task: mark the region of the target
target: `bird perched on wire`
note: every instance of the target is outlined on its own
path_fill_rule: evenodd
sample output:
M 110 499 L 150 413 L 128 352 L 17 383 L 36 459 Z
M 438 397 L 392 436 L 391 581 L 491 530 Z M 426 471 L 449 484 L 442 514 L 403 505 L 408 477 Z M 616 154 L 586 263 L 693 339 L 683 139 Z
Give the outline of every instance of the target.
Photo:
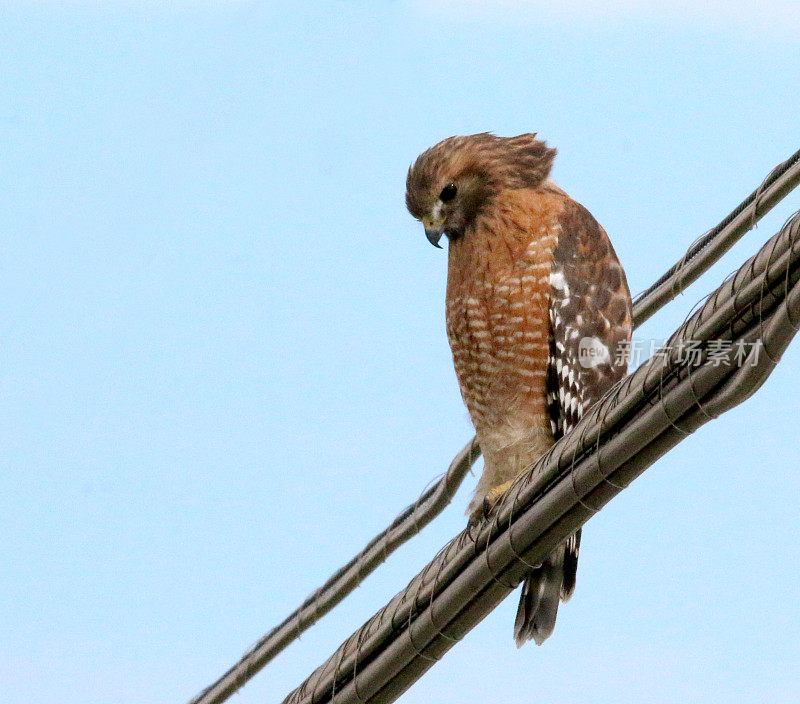
M 446 309 L 446 327 L 460 389 L 474 425 L 486 465 L 468 510 L 474 522 L 491 511 L 515 478 L 528 469 L 562 435 L 570 430 L 592 403 L 625 374 L 631 329 L 631 301 L 625 275 L 605 232 L 589 212 L 548 178 L 556 152 L 530 133 L 508 138 L 485 133 L 447 138 L 421 154 L 408 171 L 406 201 L 409 212 L 423 223 L 428 241 L 438 247 L 443 235 L 449 240 Z M 574 591 L 580 539 L 580 529 L 526 576 L 513 632 L 518 646 L 532 638 L 540 645 L 553 632 L 560 600 L 567 601 Z

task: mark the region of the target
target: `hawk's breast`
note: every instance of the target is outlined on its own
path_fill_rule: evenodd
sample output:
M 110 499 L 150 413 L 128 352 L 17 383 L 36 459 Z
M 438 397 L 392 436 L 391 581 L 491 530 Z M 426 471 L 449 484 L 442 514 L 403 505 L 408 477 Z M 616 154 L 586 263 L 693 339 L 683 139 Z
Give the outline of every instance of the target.
M 532 207 L 517 197 L 490 217 L 480 218 L 475 229 L 451 244 L 446 313 L 448 335 L 460 388 L 485 453 L 491 454 L 491 444 L 513 443 L 515 435 L 543 426 L 550 427 L 546 401 L 549 346 L 549 312 L 550 266 L 559 228 L 552 208 Z

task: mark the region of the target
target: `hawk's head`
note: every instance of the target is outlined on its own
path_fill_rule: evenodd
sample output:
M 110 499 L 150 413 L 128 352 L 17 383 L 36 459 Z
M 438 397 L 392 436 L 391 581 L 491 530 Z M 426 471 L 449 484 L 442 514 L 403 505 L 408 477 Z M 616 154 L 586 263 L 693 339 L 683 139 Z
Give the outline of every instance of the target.
M 437 247 L 443 233 L 452 239 L 462 236 L 480 213 L 503 190 L 537 187 L 549 174 L 557 150 L 549 148 L 532 133 L 507 138 L 497 137 L 488 132 L 467 136 L 454 136 L 440 142 L 421 154 L 410 168 L 407 177 L 406 201 L 409 212 L 423 223 L 428 240 Z

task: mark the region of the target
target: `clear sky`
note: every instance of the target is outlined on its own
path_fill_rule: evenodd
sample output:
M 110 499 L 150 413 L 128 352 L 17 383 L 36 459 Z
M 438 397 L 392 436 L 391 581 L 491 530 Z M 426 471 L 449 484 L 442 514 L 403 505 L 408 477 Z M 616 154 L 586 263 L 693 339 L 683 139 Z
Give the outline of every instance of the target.
M 503 136 L 536 130 L 560 151 L 553 176 L 605 225 L 638 293 L 752 190 L 772 167 L 800 147 L 800 13 L 794 2 L 680 2 L 568 3 L 341 1 L 324 3 L 4 2 L 0 7 L 0 600 L 0 703 L 141 704 L 184 702 L 221 673 L 417 496 L 472 434 L 457 388 L 444 332 L 445 255 L 431 247 L 403 206 L 405 170 L 419 152 L 447 135 L 491 130 Z M 796 342 L 759 395 L 682 443 L 590 522 L 584 533 L 577 591 L 545 646 L 516 649 L 511 637 L 516 596 L 507 600 L 403 697 L 402 701 L 609 703 L 795 702 L 800 683 L 798 400 L 800 345 Z M 289 648 L 235 698 L 239 704 L 278 702 L 462 528 L 473 476 L 437 522 L 399 552 L 329 617 Z M 638 334 L 661 339 L 800 204 L 795 193 L 698 284 Z

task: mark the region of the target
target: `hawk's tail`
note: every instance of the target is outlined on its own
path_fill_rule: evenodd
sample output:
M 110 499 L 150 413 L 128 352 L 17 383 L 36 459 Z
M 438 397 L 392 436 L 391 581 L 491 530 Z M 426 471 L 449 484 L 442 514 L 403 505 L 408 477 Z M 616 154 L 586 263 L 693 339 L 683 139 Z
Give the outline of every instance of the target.
M 539 646 L 553 633 L 560 600 L 567 601 L 574 591 L 580 539 L 580 529 L 575 534 L 551 553 L 541 565 L 531 571 L 525 578 L 514 627 L 514 636 L 518 648 L 532 638 Z

